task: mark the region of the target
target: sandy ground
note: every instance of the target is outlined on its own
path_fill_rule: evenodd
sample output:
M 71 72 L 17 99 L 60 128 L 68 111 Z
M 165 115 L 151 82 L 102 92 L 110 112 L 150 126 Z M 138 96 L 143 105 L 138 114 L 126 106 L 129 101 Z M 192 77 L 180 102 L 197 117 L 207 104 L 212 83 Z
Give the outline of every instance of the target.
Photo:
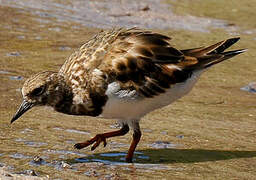
M 250 1 L 209 1 L 197 0 L 192 2 L 188 0 L 172 1 L 125 1 L 86 1 L 78 0 L 68 1 L 50 0 L 46 2 L 42 0 L 34 1 L 26 0 L 12 1 L 0 0 L 0 84 L 0 92 L 1 96 L 0 105 L 0 153 L 1 179 L 23 179 L 30 178 L 38 179 L 42 178 L 59 179 L 160 179 L 256 179 L 255 167 L 256 161 L 255 92 L 248 87 L 243 91 L 239 89 L 255 81 L 256 53 L 256 39 L 255 12 Z M 106 148 L 100 147 L 93 152 L 88 149 L 78 151 L 73 148 L 73 144 L 88 139 L 98 133 L 115 130 L 115 120 L 105 120 L 88 117 L 77 117 L 64 115 L 47 108 L 37 108 L 27 113 L 10 127 L 9 122 L 21 100 L 20 89 L 25 79 L 36 72 L 46 70 L 58 70 L 67 57 L 100 29 L 118 25 L 128 27 L 136 26 L 142 28 L 149 28 L 167 35 L 171 36 L 173 45 L 178 48 L 189 48 L 209 45 L 230 37 L 240 36 L 241 40 L 235 45 L 235 49 L 248 48 L 248 52 L 222 64 L 217 65 L 203 75 L 191 93 L 170 106 L 154 111 L 143 118 L 141 124 L 143 135 L 136 152 L 134 165 L 125 163 L 123 158 L 128 148 L 131 138 L 131 132 L 126 136 L 110 139 Z

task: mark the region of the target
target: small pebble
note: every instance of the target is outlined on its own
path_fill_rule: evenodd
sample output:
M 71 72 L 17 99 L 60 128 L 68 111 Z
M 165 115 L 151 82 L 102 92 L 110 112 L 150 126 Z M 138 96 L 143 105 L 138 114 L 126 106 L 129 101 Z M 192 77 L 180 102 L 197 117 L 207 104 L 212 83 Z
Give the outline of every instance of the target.
M 121 125 L 119 123 L 115 123 L 115 124 L 110 125 L 110 128 L 117 129 L 121 128 Z
M 256 93 L 256 82 L 252 82 L 250 83 L 246 86 L 241 88 L 241 90 L 253 93 Z
M 83 174 L 87 175 L 85 176 L 89 176 L 92 177 L 90 176 L 96 177 L 100 175 L 99 173 L 94 170 L 91 169 Z
M 161 134 L 166 135 L 169 133 L 166 131 L 162 131 Z
M 53 28 L 49 28 L 50 31 L 60 32 L 61 30 L 61 28 L 57 27 Z
M 6 165 L 4 163 L 0 163 L 0 167 L 2 167 Z
M 26 170 L 17 174 L 20 174 L 32 176 L 38 176 L 38 174 L 33 170 Z
M 32 162 L 37 165 L 41 165 L 45 163 L 45 162 L 41 157 L 37 156 L 34 157 Z
M 22 55 L 18 52 L 12 52 L 8 53 L 5 55 L 11 57 L 12 56 L 16 57 Z
M 112 173 L 108 175 L 106 175 L 104 176 L 104 180 L 118 179 L 119 179 L 119 175 L 116 173 Z
M 49 13 L 38 11 L 34 12 L 41 17 L 50 17 L 51 15 Z
M 25 36 L 21 35 L 16 37 L 19 39 L 25 39 Z
M 184 137 L 184 135 L 177 135 L 176 137 L 180 139 L 183 139 Z
M 149 6 L 147 5 L 143 8 L 141 8 L 142 11 L 146 11 L 150 10 Z
M 9 74 L 11 72 L 0 70 L 0 74 Z
M 72 168 L 70 167 L 72 166 L 67 163 L 63 161 L 61 161 L 60 164 L 61 167 L 64 168 Z
M 65 51 L 71 50 L 71 48 L 66 46 L 62 46 L 58 48 L 60 49 L 58 50 Z
M 149 133 L 154 131 L 152 129 L 148 129 L 146 128 L 141 131 L 146 132 L 148 132 Z
M 36 35 L 35 40 L 41 40 L 43 38 L 39 36 L 37 36 Z
M 21 76 L 10 76 L 9 79 L 12 80 L 23 80 L 23 77 Z

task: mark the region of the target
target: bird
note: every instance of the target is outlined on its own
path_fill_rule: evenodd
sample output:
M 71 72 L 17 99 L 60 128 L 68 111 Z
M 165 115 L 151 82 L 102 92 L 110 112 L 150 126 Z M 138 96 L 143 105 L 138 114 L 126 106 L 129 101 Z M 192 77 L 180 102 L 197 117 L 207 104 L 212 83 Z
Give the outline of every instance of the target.
M 33 107 L 38 106 L 51 106 L 55 111 L 71 115 L 88 116 L 99 117 L 105 119 L 116 119 L 120 125 L 120 129 L 110 132 L 98 134 L 91 139 L 74 145 L 74 148 L 81 149 L 91 145 L 91 150 L 95 149 L 102 143 L 106 147 L 108 138 L 126 135 L 131 128 L 133 132 L 131 144 L 125 158 L 126 162 L 132 163 L 134 152 L 142 136 L 139 123 L 141 118 L 152 111 L 168 105 L 180 98 L 189 93 L 197 81 L 201 74 L 214 65 L 231 58 L 246 51 L 246 49 L 224 51 L 237 42 L 241 38 L 237 37 L 231 38 L 206 47 L 201 47 L 189 49 L 177 49 L 171 45 L 171 37 L 166 35 L 146 30 L 135 28 L 114 28 L 108 30 L 100 31 L 77 50 L 67 59 L 58 71 L 46 71 L 37 73 L 26 80 L 21 90 L 23 101 L 11 120 L 12 123 L 17 120 L 20 116 Z

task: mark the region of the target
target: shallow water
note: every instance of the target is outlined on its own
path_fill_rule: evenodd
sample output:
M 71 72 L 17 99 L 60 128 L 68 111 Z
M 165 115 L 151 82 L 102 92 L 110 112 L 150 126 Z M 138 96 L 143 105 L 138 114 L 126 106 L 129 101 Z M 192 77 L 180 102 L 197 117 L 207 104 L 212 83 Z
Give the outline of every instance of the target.
M 24 139 L 19 138 L 19 139 L 14 140 L 17 142 L 23 142 L 25 145 L 33 147 L 37 147 L 46 146 L 47 144 L 48 143 L 40 142 L 28 141 Z
M 47 69 L 54 70 L 58 69 L 67 57 L 98 30 L 89 27 L 109 28 L 114 25 L 129 27 L 137 26 L 141 28 L 155 28 L 175 37 L 179 47 L 199 46 L 221 40 L 230 36 L 224 33 L 245 34 L 238 48 L 248 48 L 250 40 L 256 37 L 254 30 L 239 32 L 239 27 L 230 29 L 226 21 L 203 17 L 176 15 L 172 6 L 161 1 L 98 1 L 66 1 L 50 0 L 46 2 L 42 0 L 36 2 L 31 0 L 0 1 L 2 17 L 0 25 L 0 54 L 1 58 L 0 79 L 2 86 L 0 86 L 1 96 L 0 166 L 8 167 L 11 172 L 45 177 L 49 175 L 51 179 L 82 179 L 88 177 L 96 177 L 100 179 L 116 179 L 123 177 L 128 179 L 175 178 L 187 179 L 192 176 L 196 178 L 215 177 L 229 178 L 229 175 L 239 177 L 242 173 L 237 174 L 237 169 L 253 175 L 256 154 L 255 149 L 255 99 L 252 93 L 247 93 L 239 89 L 248 83 L 248 77 L 256 77 L 249 69 L 255 67 L 255 63 L 248 60 L 253 58 L 254 43 L 250 45 L 252 50 L 247 58 L 238 59 L 231 65 L 232 61 L 222 65 L 218 66 L 202 78 L 193 94 L 171 106 L 152 113 L 141 121 L 143 136 L 135 154 L 133 165 L 125 162 L 125 157 L 131 141 L 131 133 L 125 136 L 108 140 L 106 148 L 101 145 L 94 152 L 90 152 L 90 147 L 80 150 L 74 150 L 73 145 L 78 142 L 87 140 L 99 133 L 111 131 L 118 128 L 114 120 L 105 120 L 87 117 L 77 117 L 64 115 L 42 107 L 30 111 L 15 123 L 10 126 L 9 121 L 21 102 L 20 88 L 25 79 L 33 73 Z M 251 84 L 242 89 L 253 93 Z M 224 167 L 226 173 L 214 174 Z M 218 104 L 208 102 L 223 102 Z
M 17 159 L 27 159 L 31 158 L 31 156 L 27 156 L 20 153 L 17 153 L 9 155 L 9 157 Z

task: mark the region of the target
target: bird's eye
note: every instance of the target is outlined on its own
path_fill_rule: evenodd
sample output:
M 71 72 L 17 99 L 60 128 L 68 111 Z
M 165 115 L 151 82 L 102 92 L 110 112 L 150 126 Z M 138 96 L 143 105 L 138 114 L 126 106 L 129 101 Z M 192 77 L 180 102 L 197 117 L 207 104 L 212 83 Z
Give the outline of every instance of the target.
M 33 90 L 31 93 L 33 96 L 37 96 L 41 95 L 44 91 L 45 87 L 44 86 L 40 86 L 42 87 L 39 87 Z

